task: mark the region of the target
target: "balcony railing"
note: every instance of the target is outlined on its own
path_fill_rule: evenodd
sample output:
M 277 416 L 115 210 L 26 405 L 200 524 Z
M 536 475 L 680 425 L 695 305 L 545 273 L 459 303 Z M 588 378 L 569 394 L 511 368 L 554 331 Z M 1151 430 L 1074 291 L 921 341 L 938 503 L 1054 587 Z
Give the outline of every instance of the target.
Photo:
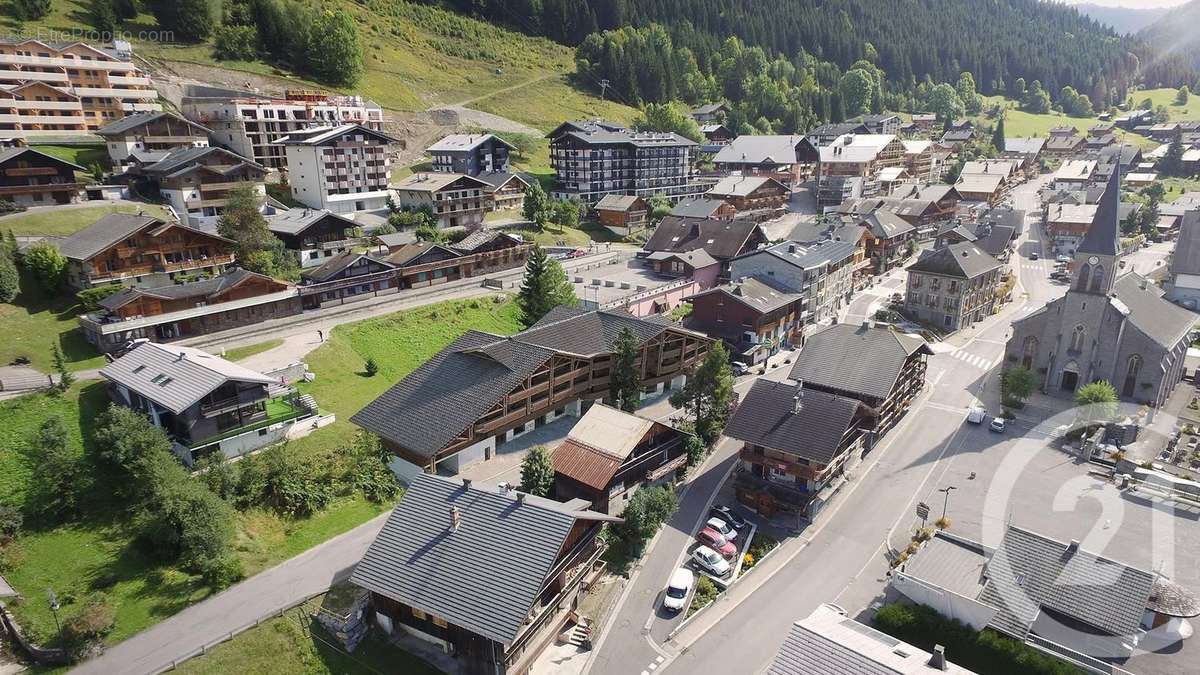
M 766 492 L 779 501 L 796 507 L 803 508 L 815 497 L 815 493 L 788 486 L 784 484 L 755 476 L 750 471 L 740 470 L 735 475 L 735 487 L 760 492 Z

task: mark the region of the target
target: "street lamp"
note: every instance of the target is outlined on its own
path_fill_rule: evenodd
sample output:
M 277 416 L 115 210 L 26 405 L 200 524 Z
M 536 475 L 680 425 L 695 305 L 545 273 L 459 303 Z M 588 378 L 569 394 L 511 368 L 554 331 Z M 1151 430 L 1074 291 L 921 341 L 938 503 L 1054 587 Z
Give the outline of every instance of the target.
M 60 605 L 56 595 L 52 589 L 47 588 L 49 607 L 51 610 L 55 619 L 57 632 L 61 634 L 61 627 L 59 621 L 58 612 Z
M 944 520 L 946 517 L 949 496 L 951 491 L 956 490 L 956 486 L 948 486 L 948 487 L 937 490 L 945 494 L 942 518 Z

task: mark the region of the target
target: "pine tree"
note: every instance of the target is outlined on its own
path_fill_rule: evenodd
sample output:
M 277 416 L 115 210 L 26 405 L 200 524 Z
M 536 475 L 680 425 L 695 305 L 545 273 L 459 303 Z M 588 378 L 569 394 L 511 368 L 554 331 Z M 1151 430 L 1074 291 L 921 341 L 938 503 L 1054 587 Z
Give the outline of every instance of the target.
M 1002 114 L 999 118 L 993 131 L 991 142 L 994 148 L 999 152 L 1004 152 L 1006 139 L 1005 138 L 1005 118 Z
M 58 389 L 64 392 L 69 389 L 75 380 L 74 376 L 70 371 L 63 355 L 57 343 L 53 343 L 51 351 L 52 361 L 55 372 L 59 375 Z
M 532 448 L 521 461 L 521 491 L 540 497 L 549 497 L 553 494 L 555 473 L 550 453 L 543 446 L 539 445 Z
M 559 262 L 548 257 L 542 248 L 535 243 L 525 268 L 525 275 L 517 299 L 522 315 L 522 321 L 525 326 L 532 326 L 553 308 L 560 305 L 574 305 L 577 301 L 573 288 Z
M 7 303 L 11 303 L 15 298 L 19 292 L 19 273 L 15 264 L 12 258 L 6 250 L 0 249 L 0 302 Z
M 707 443 L 712 443 L 718 438 L 723 430 L 733 394 L 733 378 L 729 363 L 729 355 L 722 342 L 718 341 L 713 345 L 703 361 L 697 366 L 685 385 L 670 397 L 671 406 L 684 409 L 690 415 L 697 434 Z
M 627 327 L 622 329 L 615 343 L 610 374 L 610 398 L 619 409 L 631 413 L 637 409 L 640 398 L 640 380 L 636 362 L 639 354 L 639 344 L 631 330 Z
M 1158 168 L 1160 172 L 1167 176 L 1179 176 L 1184 173 L 1183 160 L 1183 155 L 1185 150 L 1182 141 L 1181 134 L 1176 133 L 1169 144 L 1166 152 L 1158 164 Z

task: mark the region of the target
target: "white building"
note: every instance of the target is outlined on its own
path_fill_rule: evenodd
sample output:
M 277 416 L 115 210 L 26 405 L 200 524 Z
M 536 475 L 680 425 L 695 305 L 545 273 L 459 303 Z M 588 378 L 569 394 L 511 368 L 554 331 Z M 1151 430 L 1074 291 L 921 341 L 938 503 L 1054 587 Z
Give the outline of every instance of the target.
M 319 127 L 295 132 L 275 142 L 285 148 L 291 196 L 296 200 L 310 207 L 340 213 L 387 208 L 389 171 L 388 145 L 398 141 L 377 131 L 355 124 L 334 127 Z
M 173 150 L 180 148 L 209 147 L 209 130 L 202 126 L 166 112 L 159 111 L 137 113 L 105 126 L 94 133 L 105 139 L 108 154 L 115 168 L 123 172 L 131 163 L 131 158 L 136 155 L 143 161 L 163 158 Z
M 292 133 L 314 127 L 329 127 L 350 124 L 360 125 L 376 131 L 383 129 L 383 111 L 379 105 L 357 96 L 328 96 L 314 92 L 288 91 L 283 99 L 250 96 L 242 97 L 185 96 L 182 103 L 182 111 L 187 118 L 212 129 L 212 142 L 253 160 L 271 169 L 287 169 L 284 147 L 275 142 Z

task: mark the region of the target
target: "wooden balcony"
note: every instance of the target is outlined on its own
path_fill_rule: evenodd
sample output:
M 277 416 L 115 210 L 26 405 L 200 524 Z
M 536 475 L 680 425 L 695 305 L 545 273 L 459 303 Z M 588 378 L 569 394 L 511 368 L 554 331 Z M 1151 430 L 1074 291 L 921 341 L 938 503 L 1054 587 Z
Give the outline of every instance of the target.
M 24 168 L 10 168 L 5 170 L 4 173 L 7 176 L 53 176 L 58 175 L 59 171 L 56 167 L 26 167 Z
M 823 467 L 820 471 L 814 467 L 761 454 L 744 447 L 739 452 L 739 458 L 747 462 L 764 466 L 807 480 L 818 480 L 824 472 Z
M 24 185 L 10 186 L 0 186 L 0 195 L 54 192 L 76 192 L 81 186 L 77 183 L 56 183 L 54 184 Z

